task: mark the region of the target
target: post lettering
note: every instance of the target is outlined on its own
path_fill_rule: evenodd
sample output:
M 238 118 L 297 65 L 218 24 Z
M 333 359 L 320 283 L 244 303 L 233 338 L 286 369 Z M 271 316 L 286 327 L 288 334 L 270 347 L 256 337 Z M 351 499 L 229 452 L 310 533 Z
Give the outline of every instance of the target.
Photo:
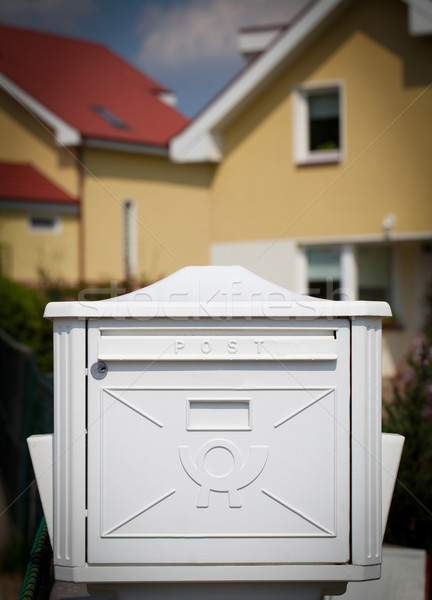
M 260 354 L 261 354 L 261 350 L 262 344 L 265 342 L 262 340 L 255 340 L 254 342 L 257 346 L 257 353 Z
M 228 343 L 228 352 L 232 354 L 236 353 L 237 351 L 237 341 L 235 340 L 230 340 Z
M 207 354 L 210 353 L 211 349 L 211 345 L 209 341 L 208 340 L 204 340 L 201 345 L 201 349 L 203 354 Z
M 175 354 L 178 354 L 179 350 L 183 350 L 185 346 L 185 343 L 181 340 L 176 340 L 175 343 Z

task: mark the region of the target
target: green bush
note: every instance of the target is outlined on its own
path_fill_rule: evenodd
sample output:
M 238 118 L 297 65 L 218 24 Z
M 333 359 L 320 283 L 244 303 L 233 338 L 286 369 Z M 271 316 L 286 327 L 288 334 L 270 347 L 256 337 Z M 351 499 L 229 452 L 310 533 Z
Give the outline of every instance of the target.
M 406 439 L 387 527 L 385 541 L 389 543 L 425 549 L 432 554 L 432 331 L 430 314 L 424 334 L 420 335 L 414 342 L 413 348 L 408 357 L 406 367 L 399 376 L 394 387 L 394 400 L 385 404 L 385 417 L 382 422 L 384 431 L 402 434 Z
M 18 284 L 0 275 L 0 327 L 15 340 L 30 347 L 35 353 L 39 368 L 44 372 L 52 372 L 52 323 L 43 318 L 43 312 L 47 301 L 35 290 Z

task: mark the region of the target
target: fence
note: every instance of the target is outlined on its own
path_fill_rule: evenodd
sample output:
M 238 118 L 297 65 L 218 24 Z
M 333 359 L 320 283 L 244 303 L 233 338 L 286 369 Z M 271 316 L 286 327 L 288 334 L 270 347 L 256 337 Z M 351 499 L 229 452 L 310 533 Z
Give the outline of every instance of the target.
M 30 548 L 37 528 L 42 517 L 42 513 L 35 484 L 33 483 L 34 477 L 26 441 L 27 437 L 35 433 L 48 433 L 53 431 L 53 386 L 52 375 L 39 373 L 34 355 L 29 348 L 11 339 L 7 334 L 0 330 L 0 379 L 1 383 L 0 402 L 0 469 L 1 481 L 8 511 L 8 516 L 14 532 L 22 541 L 26 549 Z

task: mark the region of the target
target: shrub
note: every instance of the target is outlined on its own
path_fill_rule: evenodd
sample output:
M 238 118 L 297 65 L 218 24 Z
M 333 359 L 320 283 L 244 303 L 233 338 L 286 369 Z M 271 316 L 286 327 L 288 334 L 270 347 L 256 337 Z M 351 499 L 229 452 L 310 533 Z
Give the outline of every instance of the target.
M 11 281 L 0 274 L 0 327 L 14 339 L 30 347 L 35 353 L 39 368 L 45 372 L 52 371 L 52 324 L 43 318 L 43 312 L 47 301 L 36 291 Z
M 383 431 L 398 433 L 405 436 L 405 444 L 386 532 L 385 542 L 425 549 L 432 554 L 432 339 L 432 331 L 430 314 L 424 332 L 416 339 L 407 360 L 407 365 L 396 381 L 394 387 L 394 400 L 385 404 L 386 415 L 383 421 Z

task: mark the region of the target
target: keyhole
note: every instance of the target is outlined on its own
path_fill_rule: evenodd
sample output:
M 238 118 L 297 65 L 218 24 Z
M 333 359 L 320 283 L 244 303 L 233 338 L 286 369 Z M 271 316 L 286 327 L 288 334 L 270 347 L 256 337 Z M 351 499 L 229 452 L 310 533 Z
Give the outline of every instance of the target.
M 102 361 L 98 361 L 98 362 L 93 364 L 90 369 L 91 373 L 91 374 L 94 378 L 99 380 L 105 378 L 108 372 L 108 368 L 106 364 Z

